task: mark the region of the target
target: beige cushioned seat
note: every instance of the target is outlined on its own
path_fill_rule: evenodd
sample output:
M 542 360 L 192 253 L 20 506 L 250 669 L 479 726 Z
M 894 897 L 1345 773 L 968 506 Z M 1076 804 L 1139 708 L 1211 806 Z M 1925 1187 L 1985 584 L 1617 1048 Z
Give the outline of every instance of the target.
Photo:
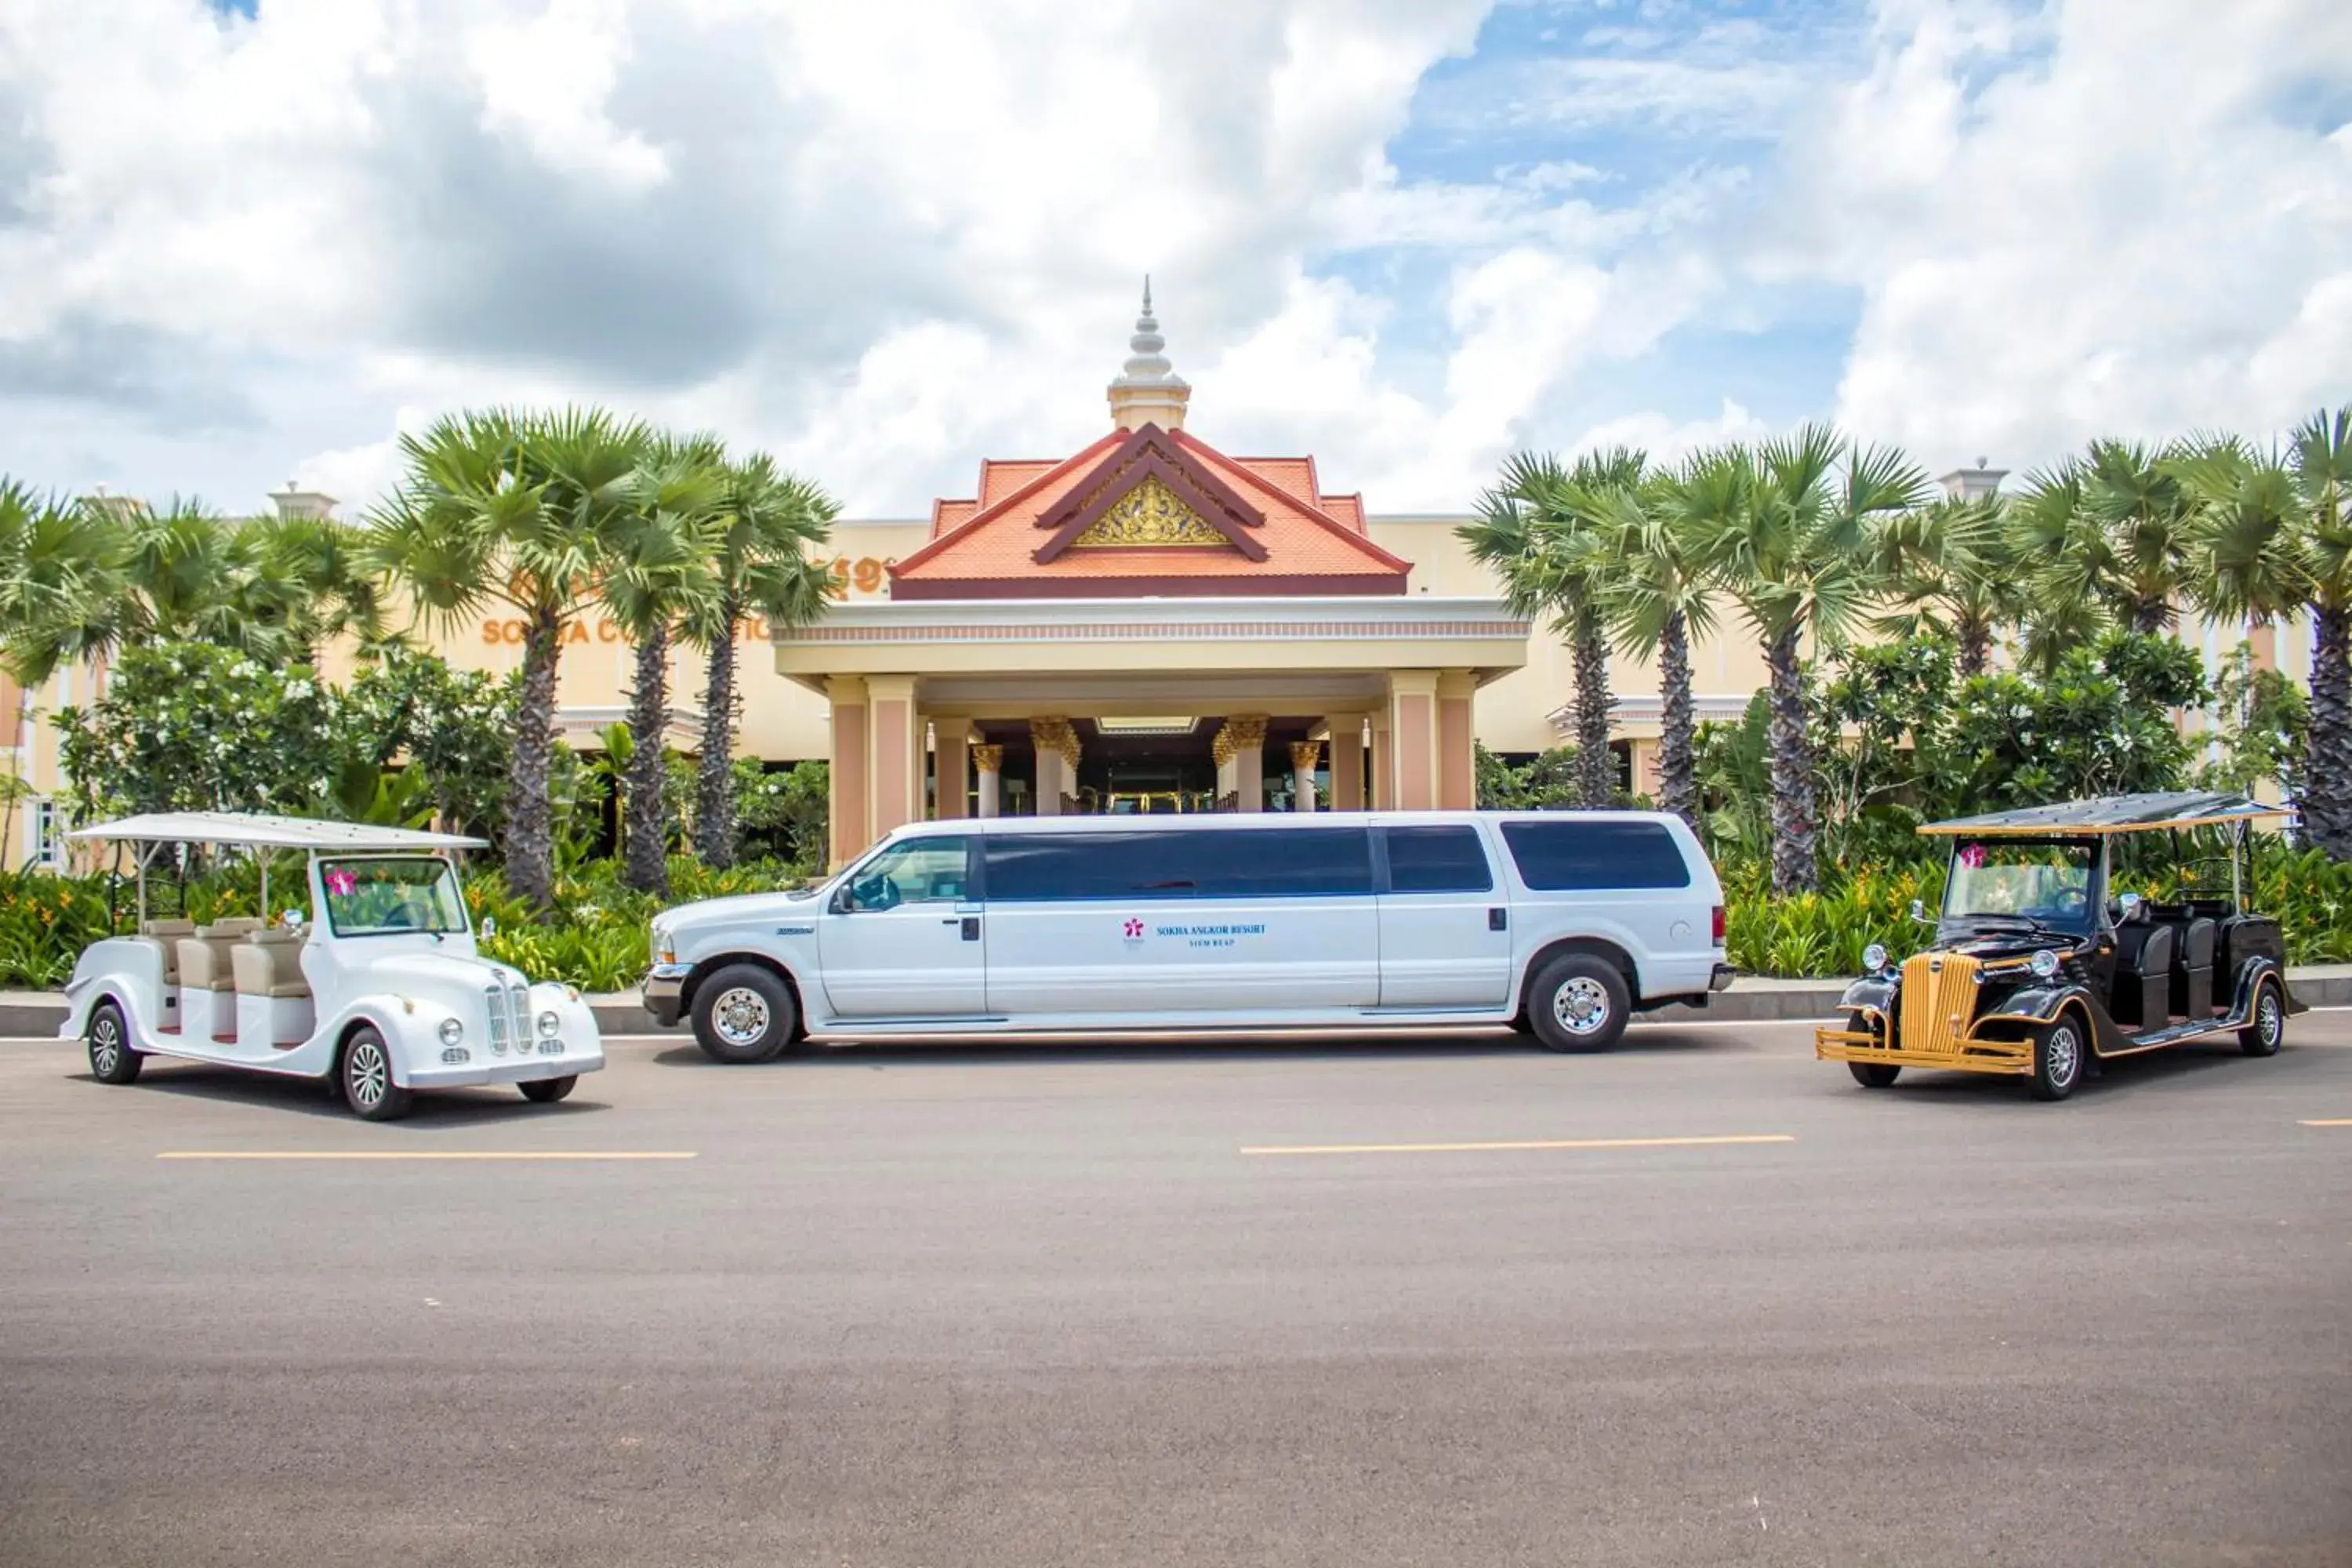
M 231 992 L 236 988 L 230 953 L 237 939 L 257 931 L 260 922 L 254 918 L 239 917 L 216 921 L 210 925 L 195 927 L 194 936 L 180 938 L 177 942 L 180 963 L 181 985 L 185 989 Z
M 163 982 L 167 988 L 179 985 L 180 967 L 177 940 L 193 934 L 194 928 L 193 922 L 182 920 L 152 920 L 141 923 L 139 936 L 160 955 Z
M 303 941 L 299 931 L 280 931 L 254 933 L 233 946 L 231 956 L 235 990 L 241 995 L 277 997 L 308 997 L 311 993 L 298 962 Z

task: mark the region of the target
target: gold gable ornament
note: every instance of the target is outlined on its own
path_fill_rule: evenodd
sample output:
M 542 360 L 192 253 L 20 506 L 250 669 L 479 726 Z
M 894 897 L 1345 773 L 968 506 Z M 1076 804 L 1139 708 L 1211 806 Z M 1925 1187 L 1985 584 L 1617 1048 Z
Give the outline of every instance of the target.
M 1099 547 L 1154 547 L 1207 545 L 1231 546 L 1231 541 L 1171 491 L 1156 475 L 1147 474 L 1071 542 L 1071 548 Z

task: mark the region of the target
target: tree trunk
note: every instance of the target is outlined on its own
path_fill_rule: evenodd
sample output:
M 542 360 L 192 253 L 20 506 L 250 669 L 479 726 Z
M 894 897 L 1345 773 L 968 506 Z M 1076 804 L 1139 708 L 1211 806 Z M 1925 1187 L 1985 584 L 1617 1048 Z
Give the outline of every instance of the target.
M 1611 710 L 1613 704 L 1609 687 L 1606 641 L 1597 617 L 1580 617 L 1574 642 L 1576 759 L 1575 769 L 1580 806 L 1589 809 L 1605 809 L 1615 804 L 1616 768 L 1609 745 Z
M 1964 618 L 1958 625 L 1958 675 L 1963 679 L 1986 673 L 1990 667 L 1993 629 L 1988 622 L 1973 618 Z
M 2130 630 L 2140 635 L 2153 636 L 2164 633 L 2173 618 L 2170 605 L 2162 598 L 2140 599 L 2133 605 L 2129 619 Z
M 1667 616 L 1658 650 L 1662 703 L 1659 772 L 1661 809 L 1678 815 L 1696 831 L 1698 825 L 1698 801 L 1695 777 L 1694 742 L 1695 731 L 1687 624 L 1678 610 Z
M 2303 837 L 2336 860 L 2352 859 L 2352 607 L 2314 606 L 2315 638 L 2305 777 L 2300 805 Z
M 562 625 L 552 610 L 541 610 L 531 616 L 526 634 L 510 784 L 506 847 L 506 872 L 510 891 L 527 902 L 543 909 L 553 904 L 552 807 L 551 791 L 556 693 Z
M 655 627 L 637 643 L 629 720 L 634 746 L 625 772 L 624 882 L 632 889 L 667 898 L 668 891 L 665 800 L 667 761 L 665 754 L 667 660 L 670 640 L 667 625 Z
M 736 863 L 737 838 L 731 749 L 739 700 L 735 681 L 735 634 L 740 619 L 740 607 L 731 592 L 722 607 L 723 622 L 709 653 L 701 752 L 697 780 L 696 848 L 704 864 L 722 869 Z
M 1768 645 L 1770 716 L 1769 736 L 1771 757 L 1773 852 L 1771 879 L 1776 894 L 1817 891 L 1819 888 L 1816 835 L 1816 780 L 1806 712 L 1800 655 L 1801 624 L 1793 624 Z

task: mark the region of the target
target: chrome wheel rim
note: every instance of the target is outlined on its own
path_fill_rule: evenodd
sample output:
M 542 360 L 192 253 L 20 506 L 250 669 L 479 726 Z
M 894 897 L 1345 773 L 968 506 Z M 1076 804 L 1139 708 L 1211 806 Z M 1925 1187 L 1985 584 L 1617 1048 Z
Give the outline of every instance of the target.
M 2283 1017 L 2275 992 L 2266 989 L 2258 1006 L 2257 1026 L 2260 1039 L 2266 1047 L 2273 1047 L 2279 1043 L 2283 1031 Z
M 763 1038 L 771 1025 L 771 1013 L 765 999 L 751 988 L 738 986 L 722 993 L 714 1003 L 710 1016 L 714 1032 L 727 1044 L 739 1047 L 752 1046 Z
M 1570 1034 L 1581 1037 L 1596 1033 L 1605 1026 L 1609 1017 L 1609 998 L 1606 989 L 1597 979 L 1580 975 L 1570 979 L 1555 991 L 1552 1010 L 1556 1022 Z
M 352 1046 L 347 1063 L 347 1079 L 354 1103 L 371 1109 L 382 1101 L 388 1087 L 388 1065 L 380 1047 L 372 1040 L 363 1039 Z
M 90 1050 L 93 1068 L 100 1076 L 111 1075 L 120 1066 L 122 1047 L 120 1024 L 111 1012 L 101 1016 L 92 1023 L 90 1037 Z
M 2080 1067 L 2080 1049 L 2078 1040 L 2071 1026 L 2062 1025 L 2053 1030 L 2047 1040 L 2046 1051 L 2048 1078 L 2052 1083 L 2062 1087 L 2072 1083 Z

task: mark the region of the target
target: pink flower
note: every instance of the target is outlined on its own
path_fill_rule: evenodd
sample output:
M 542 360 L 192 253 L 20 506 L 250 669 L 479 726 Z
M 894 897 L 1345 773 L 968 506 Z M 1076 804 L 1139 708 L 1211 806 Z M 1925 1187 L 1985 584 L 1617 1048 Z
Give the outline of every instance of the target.
M 331 894 L 348 897 L 356 891 L 356 879 L 354 874 L 341 868 L 329 872 L 325 879 L 326 889 Z
M 1963 868 L 1973 869 L 1980 868 L 1985 861 L 1985 849 L 1981 844 L 1971 844 L 1961 847 L 1956 860 Z

